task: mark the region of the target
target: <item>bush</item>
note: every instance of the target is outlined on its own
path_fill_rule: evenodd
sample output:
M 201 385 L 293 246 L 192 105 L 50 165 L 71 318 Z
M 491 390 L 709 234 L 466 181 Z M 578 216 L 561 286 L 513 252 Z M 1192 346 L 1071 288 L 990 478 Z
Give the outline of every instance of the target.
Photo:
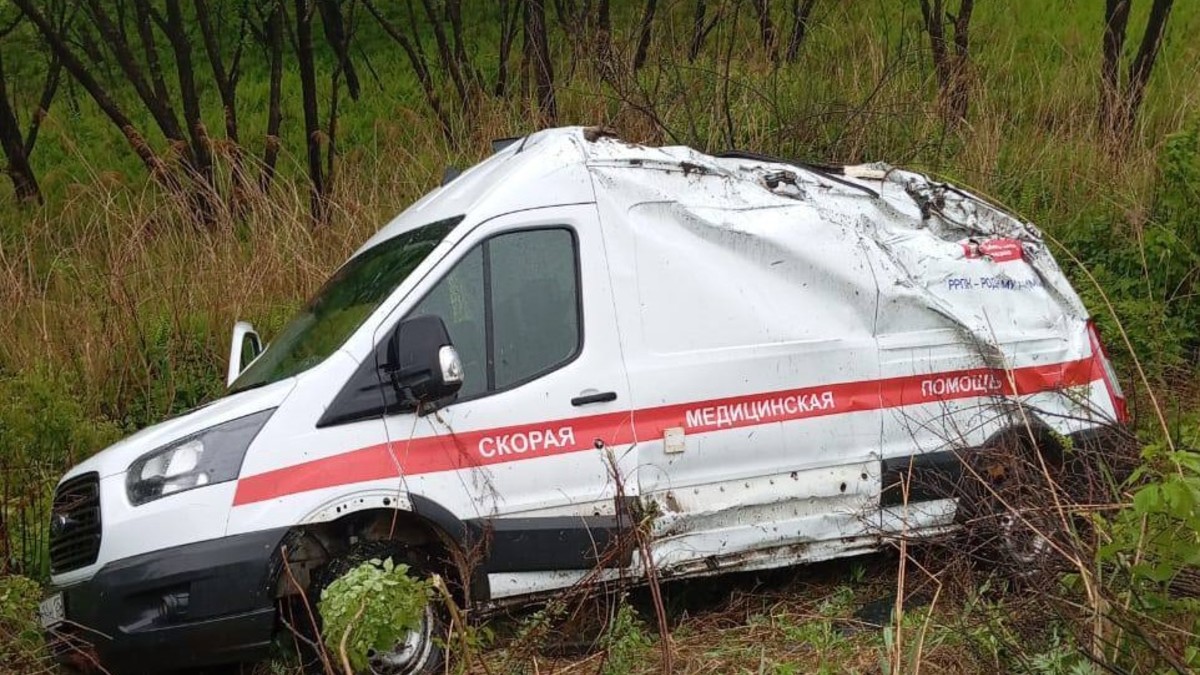
M 616 613 L 611 619 L 607 630 L 601 641 L 605 656 L 602 672 L 606 675 L 620 675 L 633 672 L 636 665 L 645 659 L 645 653 L 652 645 L 652 641 L 643 629 L 643 625 L 636 612 L 626 599 L 622 598 Z
M 390 650 L 405 634 L 418 628 L 432 593 L 431 582 L 410 577 L 408 565 L 397 565 L 389 558 L 385 560 L 373 559 L 359 565 L 334 581 L 324 590 L 318 604 L 326 646 L 335 654 L 340 654 L 342 641 L 345 636 L 346 655 L 355 671 L 367 668 L 369 652 Z
M 75 385 L 68 377 L 45 368 L 35 367 L 14 376 L 0 376 L 0 494 L 3 498 L 0 521 L 3 525 L 0 540 L 0 572 L 14 570 L 38 579 L 47 578 L 49 571 L 46 556 L 46 538 L 53 487 L 65 469 L 116 440 L 120 434 L 116 426 L 105 420 L 89 416 L 80 402 Z
M 1168 137 L 1159 158 L 1159 176 L 1146 223 L 1122 227 L 1116 215 L 1104 209 L 1081 216 L 1080 222 L 1066 231 L 1063 244 L 1082 261 L 1111 302 L 1133 346 L 1135 354 L 1152 376 L 1160 376 L 1195 359 L 1200 340 L 1200 303 L 1195 298 L 1200 289 L 1200 182 L 1200 120 L 1189 128 Z M 1119 365 L 1128 365 L 1130 356 L 1120 345 L 1114 317 L 1107 311 L 1099 289 L 1076 266 L 1068 265 L 1073 281 L 1107 337 Z
M 1200 416 L 1184 419 L 1179 425 L 1170 444 L 1163 439 L 1147 444 L 1143 451 L 1143 463 L 1129 480 L 1133 502 L 1108 521 L 1100 520 L 1104 536 L 1098 555 L 1101 568 L 1108 570 L 1108 586 L 1123 600 L 1112 605 L 1117 624 L 1128 628 L 1128 639 L 1118 646 L 1127 660 L 1136 660 L 1139 655 L 1175 652 L 1175 661 L 1186 661 L 1190 668 L 1200 666 L 1200 642 L 1194 638 L 1200 628 L 1200 448 Z M 1178 642 L 1186 635 L 1186 644 Z
M 37 618 L 38 602 L 42 593 L 40 585 L 34 580 L 21 576 L 0 576 L 0 671 L 7 673 L 32 672 L 40 669 L 39 664 L 45 655 L 45 644 L 41 628 Z

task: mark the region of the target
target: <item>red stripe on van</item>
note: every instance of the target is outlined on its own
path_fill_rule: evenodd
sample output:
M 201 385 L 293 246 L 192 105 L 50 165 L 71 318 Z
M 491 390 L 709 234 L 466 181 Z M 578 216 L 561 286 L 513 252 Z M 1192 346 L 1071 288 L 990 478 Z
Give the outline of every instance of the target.
M 637 438 L 659 439 L 666 428 L 681 427 L 689 433 L 701 433 L 836 414 L 995 395 L 1026 395 L 1072 386 L 1085 385 L 1103 377 L 1102 367 L 1094 357 L 1079 360 L 1007 370 L 982 368 L 845 383 L 655 407 L 629 412 L 610 413 L 392 442 L 392 451 L 384 443 L 243 478 L 239 482 L 233 505 L 249 504 L 312 490 L 388 478 L 469 468 L 595 449 L 598 440 L 606 445 L 625 445 Z

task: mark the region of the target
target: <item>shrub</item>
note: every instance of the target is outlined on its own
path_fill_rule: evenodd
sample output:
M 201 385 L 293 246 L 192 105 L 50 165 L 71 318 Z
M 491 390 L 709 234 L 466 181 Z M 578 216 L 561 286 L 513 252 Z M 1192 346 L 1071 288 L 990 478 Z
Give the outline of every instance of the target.
M 340 654 L 342 641 L 345 636 L 346 655 L 354 669 L 358 671 L 367 668 L 369 652 L 390 650 L 405 634 L 418 628 L 432 591 L 431 582 L 410 577 L 408 565 L 395 565 L 390 558 L 385 560 L 373 559 L 359 565 L 334 581 L 324 590 L 317 606 L 322 620 L 325 644 L 335 654 Z
M 644 660 L 646 650 L 652 646 L 651 640 L 644 631 L 642 622 L 634 609 L 623 597 L 616 613 L 612 618 L 601 643 L 605 651 L 605 658 L 602 672 L 606 675 L 620 675 L 634 671 L 634 667 Z
M 1122 227 L 1116 214 L 1101 208 L 1080 216 L 1080 221 L 1064 233 L 1064 244 L 1081 260 L 1111 302 L 1130 339 L 1136 355 L 1152 375 L 1161 375 L 1194 359 L 1200 342 L 1200 304 L 1195 298 L 1200 288 L 1200 171 L 1200 121 L 1166 139 L 1159 158 L 1159 174 L 1146 223 Z M 1067 265 L 1075 285 L 1113 347 L 1119 345 L 1114 318 L 1107 312 L 1099 289 L 1075 266 Z M 1113 352 L 1119 364 L 1128 364 L 1130 355 L 1118 347 Z
M 0 376 L 0 498 L 0 522 L 3 526 L 0 538 L 0 571 L 14 569 L 33 578 L 47 578 L 46 539 L 52 488 L 64 470 L 118 438 L 119 430 L 111 422 L 88 415 L 80 402 L 74 383 L 66 376 L 46 368 L 34 367 L 14 376 Z
M 0 671 L 9 673 L 30 672 L 41 669 L 38 664 L 44 656 L 45 643 L 37 617 L 38 603 L 42 593 L 40 585 L 32 579 L 21 576 L 0 576 Z

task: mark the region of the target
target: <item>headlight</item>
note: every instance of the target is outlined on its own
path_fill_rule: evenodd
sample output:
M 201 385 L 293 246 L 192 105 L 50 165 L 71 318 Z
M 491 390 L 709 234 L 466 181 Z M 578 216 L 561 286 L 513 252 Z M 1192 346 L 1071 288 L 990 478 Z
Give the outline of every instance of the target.
M 134 462 L 128 470 L 126 482 L 128 497 L 133 505 L 140 505 L 168 495 L 207 485 L 229 481 L 237 478 L 247 448 L 274 411 L 270 409 L 223 423 L 192 435 L 146 454 Z

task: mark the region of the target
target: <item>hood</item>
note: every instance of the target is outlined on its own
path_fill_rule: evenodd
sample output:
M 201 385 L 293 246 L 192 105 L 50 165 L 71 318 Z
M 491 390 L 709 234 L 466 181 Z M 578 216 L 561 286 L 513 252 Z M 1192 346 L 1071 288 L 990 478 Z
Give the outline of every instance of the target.
M 279 406 L 295 386 L 295 377 L 261 387 L 230 395 L 182 415 L 143 429 L 100 452 L 74 467 L 63 476 L 64 481 L 80 474 L 95 471 L 101 478 L 125 472 L 132 463 L 143 454 L 189 435 L 230 420 Z

